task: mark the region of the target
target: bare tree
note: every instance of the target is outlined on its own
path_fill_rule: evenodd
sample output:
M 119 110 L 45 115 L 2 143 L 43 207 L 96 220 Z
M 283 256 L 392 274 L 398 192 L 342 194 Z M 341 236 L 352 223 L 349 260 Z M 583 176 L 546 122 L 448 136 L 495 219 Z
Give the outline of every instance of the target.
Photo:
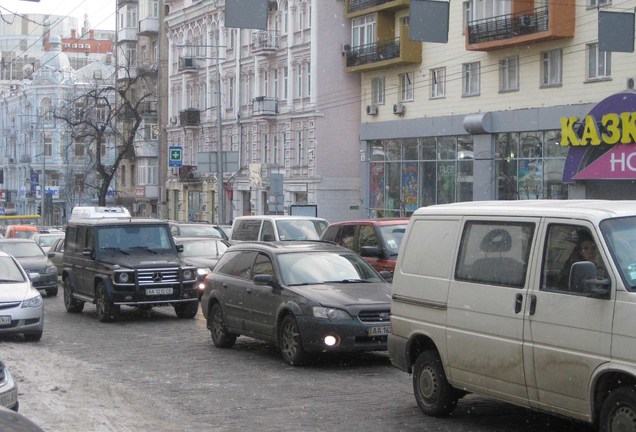
M 146 70 L 127 67 L 118 67 L 119 74 L 115 73 L 111 77 L 104 79 L 95 79 L 89 83 L 77 83 L 73 91 L 54 113 L 55 118 L 63 120 L 76 141 L 82 141 L 86 144 L 89 161 L 86 168 L 84 187 L 95 190 L 98 196 L 98 205 L 105 206 L 107 195 L 122 159 L 134 157 L 134 144 L 142 119 L 141 115 L 146 105 L 145 101 L 155 98 L 154 94 L 142 89 L 154 89 L 152 82 L 153 74 Z

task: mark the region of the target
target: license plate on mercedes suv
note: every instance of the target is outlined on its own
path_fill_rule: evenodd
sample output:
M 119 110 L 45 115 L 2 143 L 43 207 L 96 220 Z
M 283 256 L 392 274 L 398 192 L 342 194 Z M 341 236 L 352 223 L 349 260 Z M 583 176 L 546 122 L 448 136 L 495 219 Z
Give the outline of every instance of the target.
M 145 290 L 147 296 L 148 295 L 172 295 L 173 293 L 173 288 L 150 288 Z

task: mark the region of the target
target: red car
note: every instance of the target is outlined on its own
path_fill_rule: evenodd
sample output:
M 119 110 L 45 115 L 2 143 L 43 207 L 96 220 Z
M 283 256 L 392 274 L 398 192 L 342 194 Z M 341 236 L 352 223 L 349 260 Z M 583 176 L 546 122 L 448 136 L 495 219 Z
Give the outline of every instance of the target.
M 370 219 L 347 221 L 332 223 L 326 228 L 321 237 L 322 240 L 331 241 L 337 244 L 348 248 L 358 253 L 374 268 L 378 271 L 389 271 L 393 274 L 401 242 L 408 224 L 408 218 L 386 218 L 382 219 Z

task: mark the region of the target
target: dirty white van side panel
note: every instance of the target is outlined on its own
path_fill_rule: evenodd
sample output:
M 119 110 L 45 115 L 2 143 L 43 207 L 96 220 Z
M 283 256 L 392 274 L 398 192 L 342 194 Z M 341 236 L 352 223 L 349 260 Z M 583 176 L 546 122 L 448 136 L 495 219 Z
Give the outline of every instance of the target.
M 524 337 L 531 356 L 526 359 L 529 393 L 531 406 L 585 420 L 591 420 L 589 393 L 590 379 L 598 367 L 609 362 L 614 305 L 610 298 L 595 298 L 555 286 L 549 277 L 550 261 L 550 252 L 554 247 L 554 243 L 569 243 L 562 233 L 587 231 L 592 235 L 596 244 L 603 244 L 593 224 L 583 221 L 547 218 L 541 229 L 541 238 L 546 239 L 540 243 L 541 262 L 536 266 L 537 277 L 531 293 L 533 306 L 527 310 L 527 330 Z M 606 269 L 612 264 L 603 248 L 599 248 L 599 254 Z M 613 287 L 617 282 L 611 277 Z
M 392 316 L 392 330 L 401 335 L 426 334 L 434 340 L 438 350 L 445 350 L 445 320 L 449 281 L 454 263 L 454 251 L 457 243 L 460 218 L 437 218 L 419 218 L 412 220 L 409 229 L 411 234 L 406 236 L 402 244 L 400 254 L 407 252 L 394 274 L 394 281 L 399 280 L 403 288 L 398 295 L 393 295 Z M 400 317 L 397 321 L 394 316 Z
M 448 379 L 453 386 L 501 398 L 520 405 L 528 406 L 524 369 L 523 348 L 523 305 L 527 299 L 528 267 L 539 219 L 513 220 L 493 217 L 486 220 L 466 219 L 458 252 L 457 270 L 450 283 L 447 316 Z

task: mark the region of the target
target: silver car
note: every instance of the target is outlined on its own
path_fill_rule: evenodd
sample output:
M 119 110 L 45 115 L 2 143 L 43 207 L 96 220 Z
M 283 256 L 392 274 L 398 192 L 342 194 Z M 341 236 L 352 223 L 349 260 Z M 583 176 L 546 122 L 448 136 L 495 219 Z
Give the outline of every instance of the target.
M 17 412 L 19 407 L 18 393 L 18 389 L 17 385 L 8 369 L 1 360 L 0 362 L 0 406 L 5 407 Z
M 23 334 L 26 341 L 37 341 L 41 339 L 44 327 L 43 302 L 40 292 L 34 288 L 29 277 L 23 268 L 14 257 L 5 252 L 0 251 L 0 334 Z

